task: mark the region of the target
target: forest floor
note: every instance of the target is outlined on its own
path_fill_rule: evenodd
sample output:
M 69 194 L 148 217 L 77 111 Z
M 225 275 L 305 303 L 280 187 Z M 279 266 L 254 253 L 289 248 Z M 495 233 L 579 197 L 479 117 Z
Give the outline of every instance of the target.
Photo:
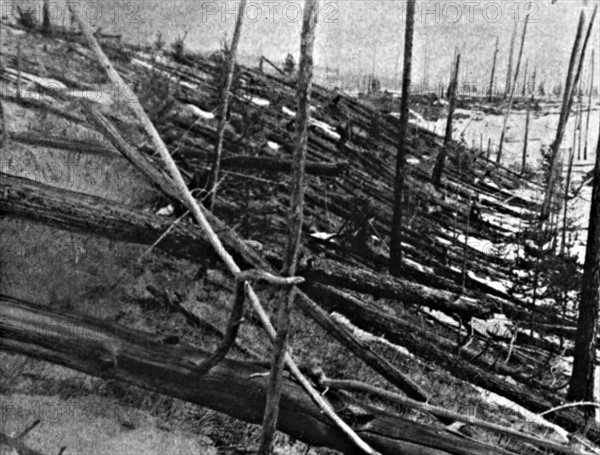
M 371 308 L 407 324 L 448 356 L 498 379 L 497 387 L 449 367 L 388 332 L 371 330 L 345 308 L 329 309 L 335 319 L 424 390 L 439 406 L 560 442 L 570 433 L 585 438 L 584 428 L 561 429 L 565 422 L 579 422 L 573 413 L 554 424 L 536 416 L 545 408 L 562 403 L 572 352 L 573 304 L 576 286 L 565 290 L 565 312 L 557 307 L 556 294 L 541 295 L 534 306 L 536 324 L 530 325 L 532 264 L 527 252 L 535 238 L 519 235 L 533 227 L 542 191 L 540 172 L 527 179 L 493 166 L 472 143 L 486 143 L 483 133 L 498 137 L 498 116 L 484 115 L 482 106 L 459 110 L 454 139 L 466 139 L 453 145 L 443 186 L 438 192 L 429 183 L 430 170 L 441 146 L 443 111 L 436 122 L 428 107 L 416 110 L 411 129 L 405 241 L 405 277 L 382 283 L 388 251 L 395 150 L 396 119 L 379 116 L 370 104 L 345 97 L 337 104 L 334 94 L 316 88 L 308 158 L 312 163 L 345 164 L 343 174 L 309 176 L 301 272 L 319 285 L 336 285 Z M 217 345 L 230 310 L 230 283 L 213 260 L 176 259 L 148 245 L 126 243 L 3 213 L 1 219 L 0 293 L 43 304 L 60 311 L 86 315 L 154 333 L 172 335 L 211 351 Z M 2 132 L 1 171 L 64 189 L 97 196 L 149 213 L 170 212 L 170 207 L 100 133 L 90 127 L 74 100 L 91 99 L 139 149 L 150 151 L 149 142 L 118 92 L 113 91 L 81 38 L 63 31 L 50 38 L 15 24 L 2 24 L 0 40 L 2 56 Z M 14 436 L 38 418 L 42 422 L 28 435 L 27 446 L 46 453 L 86 454 L 178 453 L 225 454 L 250 453 L 257 448 L 261 428 L 204 408 L 117 382 L 98 379 L 44 362 L 2 352 L 0 372 L 0 431 Z M 102 45 L 143 102 L 185 175 L 193 182 L 202 181 L 209 166 L 216 123 L 214 118 L 220 67 L 219 56 L 184 56 L 176 60 L 164 50 L 128 48 L 107 39 Z M 288 160 L 295 105 L 289 80 L 242 68 L 237 76 L 232 118 L 226 135 L 225 158 L 233 163 L 241 156 Z M 274 264 L 280 261 L 285 243 L 289 172 L 226 166 L 215 212 Z M 355 379 L 390 390 L 395 389 L 303 313 L 294 311 L 290 349 L 301 364 L 317 359 L 330 377 Z M 257 318 L 248 310 L 232 357 L 248 360 L 269 358 L 270 346 Z M 520 454 L 545 452 L 516 440 L 471 426 L 462 430 L 476 440 Z M 326 454 L 334 451 L 311 447 L 279 433 L 276 451 L 282 454 Z M 411 420 L 439 426 L 434 417 L 370 398 L 370 402 Z M 553 124 L 543 109 L 535 114 L 532 142 L 546 144 Z M 520 162 L 521 111 L 512 116 L 514 142 L 506 146 L 506 163 Z M 274 313 L 280 295 L 265 286 L 257 289 L 270 314 Z M 585 186 L 570 219 L 583 220 L 590 191 Z M 203 320 L 205 331 L 190 326 L 173 301 Z M 469 345 L 459 349 L 456 342 L 466 336 L 461 306 L 475 333 Z M 586 160 L 576 162 L 579 175 L 587 173 L 596 154 L 593 149 Z M 352 119 L 351 139 L 343 146 L 340 140 L 348 118 Z M 68 93 L 72 101 L 57 100 L 45 87 Z M 528 393 L 541 404 L 537 409 L 517 399 Z M 586 245 L 583 233 L 573 240 L 573 255 Z M 471 219 L 473 201 L 480 201 L 481 218 Z M 369 231 L 365 243 L 352 234 L 361 229 Z M 532 147 L 530 161 L 537 161 L 540 147 Z M 350 278 L 365 273 L 367 286 Z M 589 443 L 572 446 L 592 454 Z M 551 328 L 562 327 L 571 335 L 557 335 Z M 598 131 L 597 109 L 591 131 Z M 406 294 L 407 282 L 417 289 Z

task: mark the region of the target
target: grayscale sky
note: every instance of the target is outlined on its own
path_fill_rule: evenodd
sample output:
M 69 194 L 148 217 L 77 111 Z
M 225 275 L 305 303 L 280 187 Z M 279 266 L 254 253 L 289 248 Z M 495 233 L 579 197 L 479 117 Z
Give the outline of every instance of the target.
M 588 19 L 597 0 L 558 0 L 553 6 L 550 0 L 525 1 L 521 0 L 476 1 L 418 0 L 414 49 L 414 81 L 422 80 L 426 61 L 425 54 L 429 54 L 428 75 L 430 81 L 442 81 L 447 79 L 456 46 L 462 51 L 463 78 L 484 84 L 488 83 L 496 36 L 500 36 L 500 48 L 498 64 L 498 78 L 505 78 L 511 36 L 516 19 L 520 34 L 527 11 L 533 11 L 524 55 L 530 62 L 530 69 L 537 66 L 540 80 L 557 81 L 564 78 L 580 12 L 585 9 Z M 374 68 L 379 76 L 393 78 L 396 71 L 398 58 L 402 56 L 406 2 L 402 0 L 321 0 L 321 11 L 316 44 L 316 64 L 323 70 L 327 68 L 345 73 L 369 74 Z M 97 23 L 105 30 L 124 34 L 127 39 L 135 43 L 152 43 L 159 30 L 168 44 L 187 31 L 186 44 L 189 49 L 205 51 L 219 49 L 221 39 L 231 36 L 236 16 L 237 1 L 175 0 L 124 1 L 106 0 L 89 1 L 79 0 L 80 9 L 90 22 Z M 265 55 L 280 63 L 288 52 L 298 55 L 302 1 L 249 1 L 240 48 L 242 62 L 255 65 L 259 55 Z M 596 21 L 591 45 L 597 49 L 600 35 L 599 20 Z M 68 23 L 68 16 L 62 12 L 62 1 L 56 4 L 56 12 Z M 25 2 L 41 6 L 42 0 Z

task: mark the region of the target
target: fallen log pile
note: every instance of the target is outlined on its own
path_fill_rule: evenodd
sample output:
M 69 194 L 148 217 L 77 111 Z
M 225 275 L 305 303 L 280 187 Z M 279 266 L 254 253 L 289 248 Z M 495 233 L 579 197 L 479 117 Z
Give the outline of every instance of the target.
M 63 365 L 94 376 L 125 381 L 134 385 L 214 409 L 250 423 L 261 423 L 268 378 L 263 374 L 269 370 L 244 361 L 225 360 L 205 375 L 198 374 L 197 367 L 211 355 L 195 347 L 183 344 L 173 345 L 156 336 L 109 324 L 89 318 L 61 314 L 45 307 L 0 295 L 0 349 Z M 353 422 L 356 432 L 382 454 L 431 455 L 501 455 L 509 452 L 450 434 L 444 430 L 402 419 L 361 403 L 333 397 L 331 403 L 348 421 Z M 278 424 L 278 429 L 310 445 L 330 447 L 347 454 L 361 453 L 321 412 L 296 383 L 288 379 L 284 383 Z
M 385 247 L 391 219 L 392 166 L 397 128 L 395 118 L 384 118 L 380 135 L 370 131 L 376 112 L 357 101 L 342 95 L 343 116 L 326 90 L 315 87 L 314 118 L 308 146 L 307 224 L 326 233 L 362 231 L 366 239 L 376 238 L 382 246 L 313 240 L 305 227 L 302 275 L 307 279 L 298 299 L 299 308 L 367 365 L 415 401 L 429 401 L 428 394 L 329 314 L 335 311 L 348 318 L 355 326 L 384 337 L 457 377 L 508 398 L 538 413 L 563 403 L 541 383 L 523 373 L 518 357 L 502 366 L 434 331 L 416 327 L 400 316 L 388 314 L 344 290 L 386 300 L 387 305 L 438 310 L 467 325 L 472 317 L 487 318 L 497 313 L 525 320 L 525 304 L 494 284 L 508 281 L 513 262 L 468 243 L 469 237 L 497 245 L 513 241 L 504 228 L 487 223 L 474 226 L 470 219 L 473 199 L 482 194 L 484 210 L 502 212 L 527 227 L 528 214 L 537 204 L 512 192 L 522 181 L 506 169 L 494 168 L 494 185 L 490 185 L 488 164 L 468 171 L 450 163 L 441 193 L 432 191 L 428 180 L 431 159 L 439 145 L 433 134 L 414 127 L 409 150 L 413 162 L 407 181 L 405 241 L 406 277 L 391 278 L 379 270 L 388 261 Z M 254 376 L 265 369 L 228 359 L 204 377 L 195 376 L 194 362 L 205 360 L 207 355 L 187 346 L 168 346 L 155 337 L 109 326 L 91 320 L 59 315 L 32 304 L 3 297 L 0 309 L 0 347 L 64 365 L 95 375 L 118 379 L 210 407 L 249 422 L 260 422 L 266 381 Z M 287 220 L 281 209 L 289 195 L 285 178 L 291 164 L 287 152 L 293 116 L 289 81 L 243 69 L 240 77 L 245 88 L 235 96 L 234 113 L 249 123 L 254 111 L 261 118 L 260 127 L 250 135 L 248 123 L 226 133 L 223 167 L 240 172 L 223 180 L 215 213 L 201 210 L 241 266 L 276 273 L 274 265 L 281 263 L 281 247 Z M 153 245 L 167 254 L 197 262 L 216 255 L 197 226 L 160 217 L 113 202 L 3 174 L 0 180 L 0 211 L 16 217 L 129 242 Z M 381 453 L 436 454 L 500 454 L 506 451 L 450 435 L 443 430 L 417 424 L 346 398 L 334 404 L 356 432 Z M 215 121 L 208 116 L 190 118 L 173 111 L 157 124 L 187 177 L 206 170 L 215 136 Z M 68 115 L 93 126 L 154 185 L 158 195 L 171 203 L 181 204 L 180 194 L 172 190 L 171 176 L 146 147 L 133 147 L 122 130 L 130 126 L 101 113 L 89 103 L 82 103 L 83 114 Z M 310 444 L 323 445 L 354 454 L 356 450 L 293 381 L 286 381 L 281 430 Z M 180 79 L 173 96 L 176 111 L 192 101 L 197 108 L 211 112 L 214 83 L 219 74 L 219 64 L 212 59 L 189 57 L 187 65 L 154 61 L 141 56 L 133 62 L 119 62 L 133 79 L 139 62 Z M 29 137 L 21 132 L 12 138 L 25 144 L 77 149 L 84 153 L 104 153 L 107 149 L 50 137 Z M 254 228 L 253 235 L 265 245 L 265 258 L 255 251 L 230 226 L 243 217 L 250 228 L 261 217 L 269 229 Z M 576 410 L 568 409 L 553 413 L 552 419 L 573 433 L 584 427 L 583 418 Z M 353 123 L 355 137 L 343 143 L 338 130 L 345 120 Z M 271 201 L 280 206 L 271 212 L 247 207 Z M 558 352 L 558 346 L 543 338 L 536 346 Z M 587 436 L 600 443 L 600 429 L 592 427 Z M 515 348 L 533 341 L 522 336 L 515 338 Z M 65 323 L 81 332 L 64 337 Z M 465 150 L 458 148 L 450 154 L 456 163 Z M 68 98 L 50 89 L 50 95 L 67 102 Z M 260 147 L 271 140 L 275 147 Z
M 457 348 L 450 340 L 443 342 L 438 335 L 414 327 L 410 324 L 375 309 L 340 291 L 312 280 L 308 273 L 308 283 L 303 289 L 307 295 L 302 294 L 298 302 L 300 308 L 327 331 L 392 383 L 403 389 L 402 378 L 394 375 L 394 368 L 370 350 L 368 346 L 354 338 L 346 329 L 339 326 L 315 301 L 329 312 L 335 311 L 345 316 L 357 326 L 377 335 L 384 335 L 390 341 L 405 347 L 417 356 L 434 362 L 457 377 L 504 396 L 535 412 L 543 412 L 560 404 L 556 396 L 540 393 L 536 394 L 522 386 L 509 384 L 499 376 L 508 374 L 519 379 L 521 374 L 507 367 L 493 372 L 486 371 L 492 366 L 482 361 L 475 365 L 471 364 L 467 357 L 459 357 L 451 353 Z M 66 229 L 81 232 L 92 232 L 115 239 L 139 243 L 152 244 L 170 227 L 170 223 L 162 217 L 145 213 L 95 197 L 58 189 L 31 181 L 3 174 L 0 180 L 0 210 L 13 215 L 47 223 Z M 194 261 L 204 261 L 211 252 L 195 227 L 185 224 L 178 224 L 157 244 L 158 248 L 169 254 Z M 249 266 L 260 267 L 266 270 L 274 270 L 265 260 L 252 254 L 233 232 L 228 232 L 231 237 L 225 236 L 225 243 Z M 556 414 L 555 421 L 574 432 L 583 425 L 583 418 L 575 411 L 566 410 Z M 590 434 L 600 441 L 600 435 Z M 416 400 L 420 398 L 418 394 L 412 394 Z

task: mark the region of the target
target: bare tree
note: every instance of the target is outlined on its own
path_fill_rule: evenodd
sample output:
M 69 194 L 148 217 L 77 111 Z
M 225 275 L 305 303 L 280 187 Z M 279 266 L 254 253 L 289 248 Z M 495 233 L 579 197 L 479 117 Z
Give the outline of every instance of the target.
M 550 206 L 553 196 L 554 182 L 557 172 L 557 167 L 560 149 L 564 135 L 566 126 L 571 110 L 573 102 L 573 96 L 580 78 L 585 58 L 585 54 L 595 19 L 598 9 L 598 5 L 596 5 L 588 26 L 587 34 L 583 43 L 580 54 L 579 49 L 585 21 L 585 15 L 583 11 L 581 13 L 576 37 L 570 61 L 566 85 L 564 91 L 563 104 L 559 121 L 556 138 L 551 147 L 552 152 L 549 175 L 546 187 L 545 195 L 540 214 L 540 220 L 544 221 L 548 218 L 550 211 Z M 579 64 L 575 73 L 575 63 L 579 53 Z
M 317 20 L 318 0 L 306 0 L 304 12 L 301 36 L 301 52 L 298 77 L 296 131 L 294 150 L 292 174 L 292 183 L 290 203 L 288 240 L 282 273 L 285 276 L 292 276 L 296 273 L 297 261 L 300 245 L 303 221 L 305 178 L 306 152 L 308 141 L 308 127 L 310 119 L 310 94 L 313 71 L 313 53 Z M 272 451 L 273 438 L 278 417 L 283 371 L 292 306 L 296 295 L 295 288 L 292 288 L 281 302 L 278 311 L 277 332 L 271 369 L 265 411 L 263 419 L 263 430 L 258 455 L 270 455 Z
M 49 33 L 51 30 L 50 8 L 50 0 L 44 0 L 43 7 L 43 14 L 42 31 L 45 33 Z
M 511 91 L 512 70 L 514 51 L 518 27 L 518 23 L 516 20 L 515 23 L 512 34 L 511 39 L 507 72 L 505 89 L 504 98 L 506 98 Z
M 405 37 L 404 62 L 400 120 L 395 182 L 393 215 L 391 237 L 390 260 L 389 268 L 392 275 L 400 275 L 402 267 L 402 223 L 404 200 L 404 187 L 406 166 L 405 157 L 406 140 L 408 128 L 409 110 L 409 93 L 411 81 L 413 37 L 414 33 L 415 13 L 416 0 L 408 0 Z
M 532 85 L 531 96 L 527 104 L 526 112 L 526 116 L 525 133 L 523 147 L 522 156 L 522 160 L 521 173 L 524 174 L 526 169 L 527 161 L 527 157 L 529 141 L 529 131 L 531 115 L 531 111 L 532 105 L 535 99 L 535 92 L 537 72 L 537 68 L 534 68 L 532 80 Z
M 488 94 L 488 101 L 491 102 L 493 98 L 494 89 L 495 77 L 497 58 L 498 53 L 499 49 L 499 37 L 496 38 L 496 43 L 494 55 L 493 60 L 491 75 L 490 84 Z
M 437 161 L 432 174 L 432 182 L 436 188 L 440 186 L 442 174 L 443 174 L 444 166 L 447 154 L 448 147 L 452 139 L 452 124 L 456 103 L 456 94 L 458 82 L 458 76 L 460 68 L 460 64 L 461 54 L 457 54 L 456 58 L 453 73 L 454 76 L 451 83 L 450 90 L 450 103 L 448 117 L 446 127 L 444 143 L 443 147 L 438 154 Z
M 585 142 L 584 153 L 584 160 L 587 161 L 588 153 L 588 140 L 589 136 L 590 120 L 592 108 L 592 99 L 594 86 L 595 64 L 595 51 L 596 50 L 592 49 L 591 63 L 590 67 L 590 83 L 588 99 L 587 117 L 586 124 Z
M 518 83 L 519 72 L 522 59 L 526 36 L 530 16 L 530 12 L 526 17 L 523 29 L 518 59 L 513 82 L 510 92 L 510 96 L 506 113 L 503 124 L 496 161 L 497 163 L 501 162 L 503 147 L 506 131 L 512 108 Z
M 229 97 L 232 84 L 236 61 L 237 51 L 240 39 L 247 0 L 241 0 L 238 9 L 234 33 L 227 57 L 227 65 L 225 81 L 222 87 L 222 91 L 220 95 L 220 101 L 218 111 L 217 142 L 215 148 L 215 152 L 212 171 L 208 208 L 212 211 L 215 205 L 222 155 L 225 129 L 227 124 L 227 114 L 229 103 Z
M 572 401 L 593 401 L 594 378 L 598 316 L 598 310 L 600 279 L 600 186 L 600 135 L 597 147 L 593 181 L 593 189 L 584 270 L 581 287 L 581 298 L 575 344 L 573 368 L 567 398 Z

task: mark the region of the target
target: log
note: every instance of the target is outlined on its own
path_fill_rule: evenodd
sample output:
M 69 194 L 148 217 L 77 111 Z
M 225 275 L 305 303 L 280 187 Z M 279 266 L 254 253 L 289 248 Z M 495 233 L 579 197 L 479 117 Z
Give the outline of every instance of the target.
M 5 174 L 0 173 L 0 211 L 72 231 L 92 233 L 117 240 L 146 244 L 153 244 L 170 226 L 172 222 L 155 215 L 134 210 L 130 207 L 93 196 L 84 195 Z M 514 392 L 515 387 L 496 376 L 470 364 L 462 358 L 457 364 L 451 359 L 459 359 L 439 349 L 431 349 L 429 354 L 440 360 L 440 366 L 459 378 L 476 384 L 509 398 L 530 409 L 544 411 L 555 405 L 545 399 L 538 398 L 529 391 Z M 196 262 L 213 253 L 196 228 L 179 224 L 156 247 L 175 256 L 191 260 Z M 209 220 L 219 232 L 224 242 L 238 253 L 246 263 L 268 270 L 269 264 L 251 249 L 219 219 L 209 214 Z M 333 335 L 344 340 L 339 327 L 325 325 L 333 320 L 302 291 L 298 304 L 300 308 Z M 567 412 L 567 416 L 556 422 L 575 432 L 578 425 L 583 426 L 582 418 L 575 411 L 563 411 L 560 416 Z M 384 333 L 382 328 L 373 328 L 374 322 L 354 318 L 350 312 L 339 310 L 357 326 L 375 333 Z M 402 344 L 396 337 L 403 335 L 398 326 L 392 327 L 393 323 L 388 315 L 384 315 L 390 340 Z M 385 364 L 380 364 L 379 372 L 391 382 L 402 388 L 398 381 L 385 372 Z M 380 359 L 365 360 L 365 356 L 360 354 L 361 359 L 373 367 Z M 591 435 L 600 442 L 600 431 L 593 429 Z M 318 298 L 319 303 L 327 308 L 327 299 Z M 424 344 L 416 337 L 416 347 Z M 347 347 L 347 341 L 341 341 Z M 424 354 L 425 359 L 431 358 Z M 427 354 L 427 348 L 422 353 Z
M 370 307 L 344 293 L 327 286 L 304 284 L 303 289 L 329 311 L 336 311 L 348 318 L 354 325 L 376 335 L 385 335 L 387 340 L 405 347 L 413 354 L 442 368 L 457 378 L 478 386 L 507 398 L 533 412 L 543 412 L 563 404 L 554 393 L 537 391 L 518 383 L 512 384 L 503 379 L 501 375 L 488 372 L 489 365 L 485 368 L 472 364 L 464 358 L 453 354 L 450 350 L 449 343 L 435 342 L 434 335 L 410 325 L 400 319 Z M 583 415 L 571 409 L 565 409 L 546 416 L 549 420 L 572 432 L 580 431 L 585 425 Z M 596 443 L 600 442 L 600 429 L 595 426 L 588 430 L 587 436 Z M 304 312 L 308 309 L 305 305 L 301 305 Z M 511 373 L 512 377 L 518 376 Z
M 101 198 L 76 193 L 5 174 L 0 174 L 0 210 L 16 216 L 30 219 L 72 231 L 91 233 L 118 240 L 144 244 L 153 244 L 171 225 L 173 221 L 154 215 L 135 210 L 128 206 L 107 201 Z M 330 319 L 331 324 L 325 328 L 368 365 L 412 398 L 421 401 L 426 401 L 428 396 L 412 384 L 392 365 L 376 353 L 372 352 L 354 336 L 325 315 L 325 319 Z M 173 227 L 169 234 L 155 247 L 174 256 L 197 262 L 214 254 L 195 226 L 189 226 L 180 223 Z M 265 270 L 274 271 L 270 265 L 252 250 L 231 230 L 220 220 L 209 212 L 207 212 L 210 221 L 227 244 L 231 246 L 242 258 L 246 264 L 256 264 Z
M 115 240 L 151 245 L 173 225 L 173 220 L 133 209 L 129 206 L 98 197 L 65 190 L 11 175 L 0 173 L 0 211 L 19 217 L 29 219 L 71 231 L 84 232 L 103 236 Z M 192 229 L 180 223 L 172 227 L 170 233 L 155 247 L 170 254 L 195 261 L 213 255 L 212 251 L 198 229 Z
M 87 317 L 62 314 L 43 306 L 0 295 L 0 349 L 6 352 L 23 354 L 38 359 L 54 363 L 101 378 L 121 380 L 137 386 L 213 409 L 249 423 L 261 422 L 268 379 L 263 375 L 267 370 L 254 364 L 235 360 L 225 360 L 204 376 L 199 374 L 196 367 L 211 355 L 194 346 L 184 344 L 172 345 L 163 342 L 161 337 L 119 326 Z M 332 406 L 343 411 L 347 419 L 354 422 L 354 428 L 366 441 L 383 454 L 432 455 L 447 455 L 504 454 L 508 452 L 449 434 L 445 430 L 407 420 L 349 399 L 332 396 Z M 358 454 L 358 450 L 307 396 L 301 387 L 289 379 L 284 380 L 277 429 L 310 445 L 327 447 L 349 454 Z
M 303 274 L 308 281 L 321 283 L 353 290 L 362 293 L 370 294 L 378 297 L 398 300 L 408 305 L 421 305 L 450 314 L 456 314 L 466 319 L 473 317 L 488 318 L 497 310 L 491 305 L 481 302 L 477 305 L 461 299 L 457 295 L 418 284 L 388 275 L 378 274 L 364 269 L 352 268 L 345 268 L 331 261 L 320 259 L 312 264 Z
M 268 157 L 234 156 L 222 160 L 222 167 L 229 169 L 235 168 L 256 170 L 271 173 L 276 173 L 283 172 L 287 173 L 291 172 L 292 166 L 292 161 Z M 339 177 L 347 167 L 349 163 L 333 163 L 311 162 L 306 162 L 306 173 L 312 175 L 328 177 Z

